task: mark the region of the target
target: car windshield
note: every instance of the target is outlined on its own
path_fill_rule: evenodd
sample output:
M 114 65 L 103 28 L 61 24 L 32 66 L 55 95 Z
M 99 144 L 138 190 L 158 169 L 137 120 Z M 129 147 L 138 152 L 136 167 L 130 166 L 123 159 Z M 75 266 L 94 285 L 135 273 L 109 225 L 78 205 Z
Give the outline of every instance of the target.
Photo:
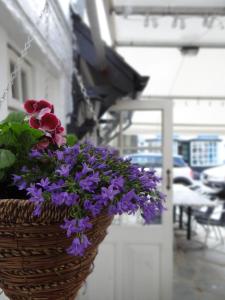
M 162 156 L 158 155 L 136 155 L 134 156 L 130 155 L 129 158 L 131 158 L 131 162 L 135 164 L 137 164 L 142 167 L 155 168 L 161 168 L 162 166 Z M 177 157 L 173 157 L 173 166 L 177 168 L 185 167 L 186 165 L 186 164 L 182 158 L 183 157 L 175 156 Z

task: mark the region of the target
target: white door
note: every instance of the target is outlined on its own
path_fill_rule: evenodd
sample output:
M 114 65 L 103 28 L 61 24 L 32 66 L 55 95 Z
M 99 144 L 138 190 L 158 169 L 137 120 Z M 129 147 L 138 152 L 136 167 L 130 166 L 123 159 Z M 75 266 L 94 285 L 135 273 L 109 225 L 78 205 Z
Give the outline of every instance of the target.
M 118 146 L 122 155 L 134 153 L 142 153 L 141 159 L 145 157 L 145 153 L 153 153 L 161 154 L 162 160 L 162 191 L 167 194 L 166 210 L 161 218 L 151 225 L 143 225 L 140 220 L 140 217 L 130 217 L 126 216 L 116 220 L 114 225 L 110 227 L 108 235 L 100 247 L 98 255 L 96 259 L 93 273 L 88 279 L 86 285 L 80 294 L 79 300 L 172 300 L 172 294 L 173 265 L 172 252 L 173 239 L 172 230 L 172 206 L 171 202 L 172 196 L 171 184 L 172 173 L 172 106 L 170 102 L 162 101 L 122 101 L 111 109 L 120 113 L 120 123 L 119 141 Z M 122 132 L 123 127 L 127 128 Z M 126 127 L 126 123 L 131 124 Z

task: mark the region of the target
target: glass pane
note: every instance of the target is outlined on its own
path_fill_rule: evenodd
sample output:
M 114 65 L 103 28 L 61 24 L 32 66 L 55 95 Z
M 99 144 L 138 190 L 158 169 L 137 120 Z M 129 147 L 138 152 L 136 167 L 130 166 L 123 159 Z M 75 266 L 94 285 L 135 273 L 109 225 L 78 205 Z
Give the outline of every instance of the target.
M 26 101 L 27 97 L 28 99 L 27 88 L 27 75 L 25 71 L 23 69 L 21 72 L 21 84 L 22 90 L 21 88 L 22 92 L 22 100 L 23 102 Z
M 146 170 L 155 169 L 157 174 L 161 177 L 163 160 L 162 153 L 162 111 L 143 111 L 125 112 L 121 112 L 119 128 L 122 128 L 122 132 L 113 140 L 113 145 L 117 147 L 122 157 L 126 158 L 130 158 L 132 163 L 136 164 L 141 167 L 145 168 Z M 125 225 L 143 224 L 143 220 L 140 213 L 136 215 L 126 215 L 118 218 L 115 222 Z M 158 217 L 151 223 L 156 224 L 161 224 L 161 217 Z M 174 159 L 174 164 L 181 164 L 185 162 L 179 162 L 179 158 Z
M 18 78 L 17 76 L 14 80 L 14 82 L 11 88 L 12 90 L 12 98 L 15 98 L 13 99 L 19 100 L 19 89 Z M 10 75 L 13 71 L 14 73 L 15 67 L 15 63 L 12 61 L 10 61 Z

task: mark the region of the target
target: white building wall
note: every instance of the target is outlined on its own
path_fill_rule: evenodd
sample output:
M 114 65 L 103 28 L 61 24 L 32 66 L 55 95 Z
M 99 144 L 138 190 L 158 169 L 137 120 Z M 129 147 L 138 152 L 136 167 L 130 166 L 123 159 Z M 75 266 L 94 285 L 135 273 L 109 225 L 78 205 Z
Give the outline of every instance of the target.
M 15 0 L 11 1 L 7 0 L 0 0 L 0 97 L 7 84 L 9 76 L 9 68 L 8 45 L 10 45 L 19 52 L 23 49 L 27 36 L 30 35 L 34 37 L 31 49 L 29 49 L 27 59 L 31 65 L 32 73 L 32 91 L 29 96 L 31 98 L 43 99 L 45 96 L 46 84 L 48 81 L 48 99 L 54 103 L 56 112 L 61 119 L 64 126 L 66 122 L 66 115 L 72 110 L 71 87 L 72 59 L 72 34 L 69 17 L 69 1 L 61 0 L 49 0 L 49 18 L 48 35 L 46 29 L 46 18 L 45 14 L 40 22 L 39 17 L 43 9 L 45 4 L 45 0 Z M 10 99 L 11 95 L 9 93 L 9 98 L 7 102 L 2 104 L 0 108 L 0 120 L 6 116 L 10 107 Z

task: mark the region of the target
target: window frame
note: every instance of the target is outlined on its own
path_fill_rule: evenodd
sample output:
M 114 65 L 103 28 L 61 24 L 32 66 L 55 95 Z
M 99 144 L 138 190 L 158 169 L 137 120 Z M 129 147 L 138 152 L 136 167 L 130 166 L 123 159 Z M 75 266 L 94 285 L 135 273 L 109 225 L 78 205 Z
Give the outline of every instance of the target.
M 22 74 L 23 71 L 26 75 L 26 86 L 27 92 L 26 90 L 27 95 L 26 98 L 29 98 L 30 95 L 32 95 L 33 85 L 32 87 L 33 79 L 32 81 L 33 75 L 33 71 L 32 66 L 27 59 L 22 62 L 20 69 L 17 75 L 18 89 L 18 94 L 19 96 L 17 100 L 17 98 L 13 98 L 12 93 L 12 89 L 10 86 L 9 93 L 9 97 L 8 106 L 9 110 L 21 110 L 23 104 L 26 99 L 23 99 Z M 18 51 L 14 49 L 11 45 L 8 45 L 8 80 L 10 80 L 11 68 L 11 64 L 12 62 L 15 66 L 19 55 L 20 55 Z

